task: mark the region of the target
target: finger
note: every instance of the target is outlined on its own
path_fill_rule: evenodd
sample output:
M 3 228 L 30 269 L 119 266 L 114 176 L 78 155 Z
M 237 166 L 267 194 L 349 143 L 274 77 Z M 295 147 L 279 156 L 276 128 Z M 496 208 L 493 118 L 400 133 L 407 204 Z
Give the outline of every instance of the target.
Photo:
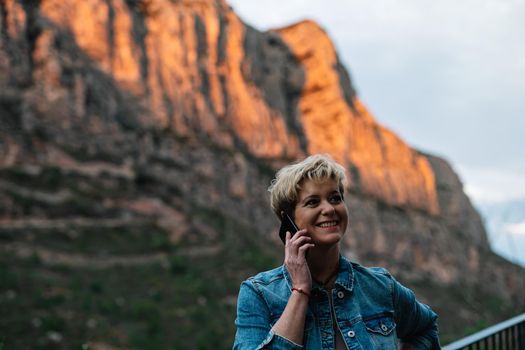
M 293 241 L 290 242 L 291 245 L 298 248 L 306 243 L 310 242 L 313 239 L 309 236 L 302 236 L 297 239 Z
M 298 231 L 291 237 L 292 240 L 297 239 L 300 237 L 307 235 L 307 231 L 306 229 L 302 229 Z
M 305 236 L 307 237 L 302 237 L 302 239 L 291 243 L 290 246 L 288 253 L 288 256 L 291 258 L 296 257 L 294 258 L 299 258 L 300 260 L 304 259 L 305 255 L 306 254 L 300 252 L 305 249 L 304 247 L 313 244 L 309 242 L 311 242 L 312 238 Z
M 293 251 L 293 253 L 297 254 L 297 249 L 302 245 L 307 242 L 311 240 L 310 236 L 306 235 L 307 231 L 305 230 L 300 230 L 290 239 L 289 244 L 290 247 Z
M 286 246 L 289 242 L 291 238 L 292 237 L 290 232 L 288 231 L 286 231 L 285 238 L 285 244 Z
M 288 230 L 286 234 L 285 257 L 290 256 L 297 256 L 298 254 L 298 248 L 305 243 L 311 240 L 311 236 L 306 236 L 306 229 L 304 229 L 299 231 L 293 236 L 291 236 L 291 234 Z M 289 234 L 291 237 L 288 239 Z
M 306 254 L 308 250 L 315 247 L 315 244 L 309 243 L 301 246 L 298 250 L 298 252 L 301 257 L 305 257 Z
M 297 250 L 301 251 L 305 251 L 316 246 L 315 245 L 314 243 L 308 243 L 303 245 Z

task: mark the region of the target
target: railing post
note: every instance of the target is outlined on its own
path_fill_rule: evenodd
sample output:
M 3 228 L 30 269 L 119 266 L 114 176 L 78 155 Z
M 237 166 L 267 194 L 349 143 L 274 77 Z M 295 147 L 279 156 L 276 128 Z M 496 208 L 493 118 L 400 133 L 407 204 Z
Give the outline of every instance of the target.
M 520 323 L 522 324 L 518 325 L 518 337 L 519 347 L 518 345 L 519 350 L 525 350 L 525 323 Z

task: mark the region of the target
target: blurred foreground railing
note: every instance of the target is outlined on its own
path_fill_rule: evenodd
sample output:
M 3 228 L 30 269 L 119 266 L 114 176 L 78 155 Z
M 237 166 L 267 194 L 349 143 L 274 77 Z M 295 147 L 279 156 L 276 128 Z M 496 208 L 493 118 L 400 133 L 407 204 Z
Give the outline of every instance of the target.
M 525 313 L 518 316 L 483 330 L 467 337 L 454 342 L 442 348 L 444 350 L 458 350 L 462 349 L 475 350 L 525 350 Z

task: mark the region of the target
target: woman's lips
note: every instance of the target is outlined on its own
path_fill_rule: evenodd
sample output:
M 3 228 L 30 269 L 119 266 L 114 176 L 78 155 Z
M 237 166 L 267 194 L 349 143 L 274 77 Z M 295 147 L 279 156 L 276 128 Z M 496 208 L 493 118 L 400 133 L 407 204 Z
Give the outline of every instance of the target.
M 332 220 L 330 221 L 326 221 L 316 224 L 316 227 L 318 227 L 324 230 L 328 230 L 331 231 L 336 230 L 338 229 L 339 221 L 337 220 Z

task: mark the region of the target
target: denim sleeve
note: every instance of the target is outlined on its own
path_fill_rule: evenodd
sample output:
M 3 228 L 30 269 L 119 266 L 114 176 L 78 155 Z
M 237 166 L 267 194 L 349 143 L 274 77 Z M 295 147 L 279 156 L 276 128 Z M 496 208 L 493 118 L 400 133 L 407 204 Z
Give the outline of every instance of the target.
M 268 308 L 262 297 L 256 290 L 254 285 L 249 281 L 244 281 L 241 285 L 237 303 L 237 316 L 235 323 L 237 329 L 233 349 L 238 350 L 244 349 L 248 350 L 259 349 L 270 349 L 274 350 L 287 349 L 303 349 L 303 346 L 297 344 L 289 340 L 274 333 L 271 329 L 270 313 Z
M 393 286 L 393 299 L 397 334 L 401 341 L 411 345 L 419 350 L 436 349 L 441 349 L 439 342 L 437 322 L 438 316 L 432 311 L 430 307 L 417 301 L 413 292 L 399 283 L 392 276 Z

